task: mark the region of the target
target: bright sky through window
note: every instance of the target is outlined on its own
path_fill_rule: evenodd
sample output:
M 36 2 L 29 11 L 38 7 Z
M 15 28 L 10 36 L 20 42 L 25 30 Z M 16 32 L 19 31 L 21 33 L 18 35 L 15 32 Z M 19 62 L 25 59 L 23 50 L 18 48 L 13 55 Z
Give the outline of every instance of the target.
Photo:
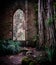
M 25 40 L 25 19 L 24 12 L 20 9 L 19 9 L 14 13 L 13 20 L 13 40 L 19 40 L 20 41 Z

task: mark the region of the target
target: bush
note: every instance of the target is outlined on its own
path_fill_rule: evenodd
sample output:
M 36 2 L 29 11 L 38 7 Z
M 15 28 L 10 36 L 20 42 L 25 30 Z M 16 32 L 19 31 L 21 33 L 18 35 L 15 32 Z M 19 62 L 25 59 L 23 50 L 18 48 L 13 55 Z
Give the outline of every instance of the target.
M 22 65 L 36 65 L 36 63 L 33 59 L 26 57 L 25 56 L 22 60 Z
M 33 62 L 33 61 L 28 64 L 30 65 L 36 65 L 36 62 Z
M 54 45 L 50 45 L 52 46 L 47 47 L 49 46 L 45 46 L 44 52 L 45 50 L 45 56 L 43 57 L 44 56 L 39 56 L 36 58 L 38 62 L 42 65 L 51 65 L 51 63 L 55 64 L 53 63 L 56 62 L 56 46 Z
M 5 55 L 16 54 L 20 52 L 21 50 L 21 43 L 17 41 L 9 40 L 0 40 L 0 55 Z
M 29 65 L 29 64 L 32 60 L 29 58 L 28 57 L 24 57 L 22 60 L 22 65 Z

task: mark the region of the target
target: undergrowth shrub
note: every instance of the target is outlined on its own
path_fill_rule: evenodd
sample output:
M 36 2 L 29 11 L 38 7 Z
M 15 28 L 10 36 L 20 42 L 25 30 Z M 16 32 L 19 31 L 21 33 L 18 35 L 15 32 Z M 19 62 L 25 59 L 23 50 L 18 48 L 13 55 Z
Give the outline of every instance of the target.
M 20 52 L 21 50 L 21 43 L 19 41 L 7 40 L 0 40 L 0 55 L 5 55 L 16 54 Z

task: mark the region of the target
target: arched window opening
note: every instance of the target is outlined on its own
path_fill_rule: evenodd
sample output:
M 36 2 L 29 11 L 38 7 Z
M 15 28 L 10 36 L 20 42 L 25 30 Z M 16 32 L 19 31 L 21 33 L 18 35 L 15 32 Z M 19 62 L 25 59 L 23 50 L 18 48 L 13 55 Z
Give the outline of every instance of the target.
M 25 41 L 25 19 L 24 12 L 20 9 L 19 9 L 14 13 L 13 18 L 13 40 L 24 41 Z

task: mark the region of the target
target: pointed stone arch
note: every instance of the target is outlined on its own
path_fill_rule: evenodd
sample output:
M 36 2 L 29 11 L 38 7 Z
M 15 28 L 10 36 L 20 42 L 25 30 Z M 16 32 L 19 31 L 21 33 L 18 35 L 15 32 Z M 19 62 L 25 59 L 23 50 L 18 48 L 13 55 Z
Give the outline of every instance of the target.
M 14 14 L 13 17 L 13 40 L 17 40 L 21 41 L 24 40 L 25 42 L 25 16 L 23 10 L 19 9 L 17 9 Z

